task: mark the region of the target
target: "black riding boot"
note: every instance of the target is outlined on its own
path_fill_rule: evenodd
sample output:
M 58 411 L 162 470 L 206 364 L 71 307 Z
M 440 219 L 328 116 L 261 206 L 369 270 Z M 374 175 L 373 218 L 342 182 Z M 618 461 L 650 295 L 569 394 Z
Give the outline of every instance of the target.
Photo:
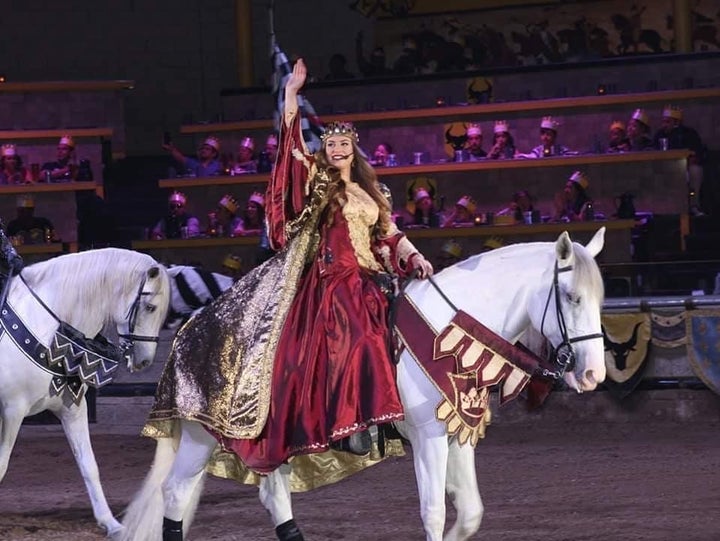
M 183 541 L 183 526 L 182 521 L 175 521 L 167 518 L 163 518 L 163 536 L 162 541 Z
M 275 528 L 276 534 L 279 540 L 280 541 L 304 541 L 304 537 L 295 523 L 294 519 L 291 519 L 279 525 Z

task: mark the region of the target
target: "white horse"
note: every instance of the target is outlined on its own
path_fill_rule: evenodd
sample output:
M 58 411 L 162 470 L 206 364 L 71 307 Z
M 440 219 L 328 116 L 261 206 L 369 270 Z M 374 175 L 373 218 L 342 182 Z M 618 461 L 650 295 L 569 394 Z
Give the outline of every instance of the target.
M 111 377 L 112 370 L 92 374 L 97 366 L 116 367 L 113 362 L 99 361 L 90 354 L 91 363 L 79 368 L 74 381 L 52 374 L 62 371 L 66 361 L 74 368 L 74 362 L 82 356 L 70 355 L 58 364 L 43 363 L 58 352 L 51 347 L 56 343 L 56 333 L 63 322 L 73 327 L 86 337 L 94 337 L 112 323 L 120 339 L 120 349 L 106 348 L 126 360 L 129 371 L 146 367 L 154 361 L 159 332 L 166 316 L 170 294 L 169 281 L 165 269 L 148 255 L 126 250 L 109 248 L 62 256 L 26 267 L 11 281 L 7 302 L 2 308 L 0 344 L 0 407 L 1 411 L 0 480 L 4 478 L 8 464 L 23 418 L 48 409 L 59 418 L 85 483 L 97 523 L 111 535 L 123 527 L 112 514 L 101 487 L 98 469 L 90 441 L 84 381 L 96 382 Z M 18 337 L 13 332 L 22 332 L 23 322 L 29 334 Z M 38 362 L 29 359 L 35 352 Z
M 566 232 L 554 243 L 517 244 L 472 257 L 438 273 L 434 278 L 437 288 L 428 281 L 413 281 L 405 291 L 437 333 L 446 327 L 456 312 L 455 305 L 510 342 L 515 342 L 528 327 L 540 331 L 559 352 L 557 376 L 562 374 L 566 383 L 579 392 L 594 390 L 605 378 L 604 352 L 601 330 L 601 309 L 604 291 L 600 273 L 594 259 L 604 244 L 604 228 L 600 228 L 586 247 L 571 241 Z M 457 511 L 457 520 L 445 535 L 445 540 L 466 540 L 479 529 L 483 508 L 476 480 L 473 446 L 448 437 L 446 423 L 436 420 L 436 406 L 441 402 L 441 395 L 406 348 L 399 361 L 397 379 L 406 419 L 397 427 L 411 442 L 421 505 L 421 516 L 428 541 L 444 539 L 446 490 Z M 218 442 L 198 422 L 182 421 L 179 441 L 159 439 L 155 459 L 142 488 L 129 507 L 123 524 L 126 528 L 122 539 L 128 541 L 181 541 L 198 500 L 204 469 Z M 261 480 L 259 498 L 271 515 L 279 540 L 296 541 L 304 539 L 293 520 L 287 470 L 285 465 Z

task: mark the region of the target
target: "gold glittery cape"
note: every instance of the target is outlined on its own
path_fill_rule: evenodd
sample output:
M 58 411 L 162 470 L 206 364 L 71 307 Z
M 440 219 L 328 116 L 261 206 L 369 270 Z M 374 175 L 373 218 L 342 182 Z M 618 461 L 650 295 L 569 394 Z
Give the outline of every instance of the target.
M 318 229 L 319 218 L 327 203 L 328 176 L 322 171 L 315 176 L 310 203 L 286 229 L 290 240 L 281 252 L 244 276 L 220 297 L 185 324 L 178 332 L 159 383 L 154 404 L 141 434 L 155 438 L 173 438 L 179 436 L 179 420 L 195 421 L 229 438 L 256 438 L 263 428 L 269 409 L 273 363 L 278 339 L 305 265 L 314 255 L 319 240 Z M 304 491 L 337 481 L 382 460 L 376 447 L 371 454 L 362 457 L 335 451 L 295 457 L 292 461 L 290 483 L 292 491 Z M 211 474 L 245 483 L 258 484 L 260 477 L 247 469 L 237 456 L 218 447 L 206 468 Z M 386 442 L 386 456 L 401 456 L 405 453 L 397 439 Z
M 258 437 L 263 427 L 269 410 L 272 369 L 277 345 L 283 325 L 306 263 L 312 258 L 319 240 L 318 227 L 319 216 L 327 203 L 328 177 L 324 171 L 314 177 L 314 188 L 309 204 L 297 218 L 286 226 L 291 239 L 278 254 L 244 276 L 220 297 L 185 324 L 178 332 L 159 383 L 153 407 L 142 434 L 153 437 L 172 437 L 174 420 L 181 419 L 196 421 L 227 437 L 248 439 Z

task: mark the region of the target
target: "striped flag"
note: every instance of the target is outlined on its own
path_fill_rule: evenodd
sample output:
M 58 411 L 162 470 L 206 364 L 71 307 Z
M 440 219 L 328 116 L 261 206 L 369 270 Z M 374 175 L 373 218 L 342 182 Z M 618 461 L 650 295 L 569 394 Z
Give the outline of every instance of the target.
M 279 133 L 283 118 L 285 87 L 289 76 L 292 72 L 292 67 L 286 55 L 280 48 L 272 34 L 271 43 L 271 57 L 273 69 L 273 97 L 277 106 L 274 112 L 274 121 L 275 129 Z M 303 138 L 310 151 L 314 153 L 322 147 L 320 137 L 324 130 L 321 122 L 309 100 L 299 94 L 297 98 Z
M 177 328 L 191 315 L 196 311 L 211 303 L 233 284 L 233 278 L 218 273 L 214 273 L 198 267 L 179 265 L 174 265 L 167 269 L 171 287 L 171 295 L 169 311 L 164 327 L 171 329 Z

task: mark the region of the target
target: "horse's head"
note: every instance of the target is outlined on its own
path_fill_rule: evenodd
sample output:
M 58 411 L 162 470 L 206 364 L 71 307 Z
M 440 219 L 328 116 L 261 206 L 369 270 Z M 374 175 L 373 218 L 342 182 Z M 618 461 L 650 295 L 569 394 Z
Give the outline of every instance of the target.
M 594 390 L 605 378 L 606 373 L 603 337 L 601 326 L 601 311 L 604 293 L 602 278 L 594 258 L 603 247 L 605 228 L 601 228 L 586 246 L 571 242 L 567 232 L 562 233 L 555 244 L 555 265 L 543 275 L 543 285 L 534 291 L 528 305 L 528 312 L 533 326 L 547 338 L 554 348 L 553 361 L 557 363 L 557 373 L 562 375 L 568 385 L 579 392 Z
M 167 315 L 170 297 L 170 286 L 167 272 L 163 266 L 154 263 L 139 275 L 134 272 L 135 282 L 126 287 L 123 302 L 119 303 L 114 317 L 118 335 L 128 364 L 128 368 L 131 372 L 149 366 L 154 359 L 159 339 L 159 334 Z

